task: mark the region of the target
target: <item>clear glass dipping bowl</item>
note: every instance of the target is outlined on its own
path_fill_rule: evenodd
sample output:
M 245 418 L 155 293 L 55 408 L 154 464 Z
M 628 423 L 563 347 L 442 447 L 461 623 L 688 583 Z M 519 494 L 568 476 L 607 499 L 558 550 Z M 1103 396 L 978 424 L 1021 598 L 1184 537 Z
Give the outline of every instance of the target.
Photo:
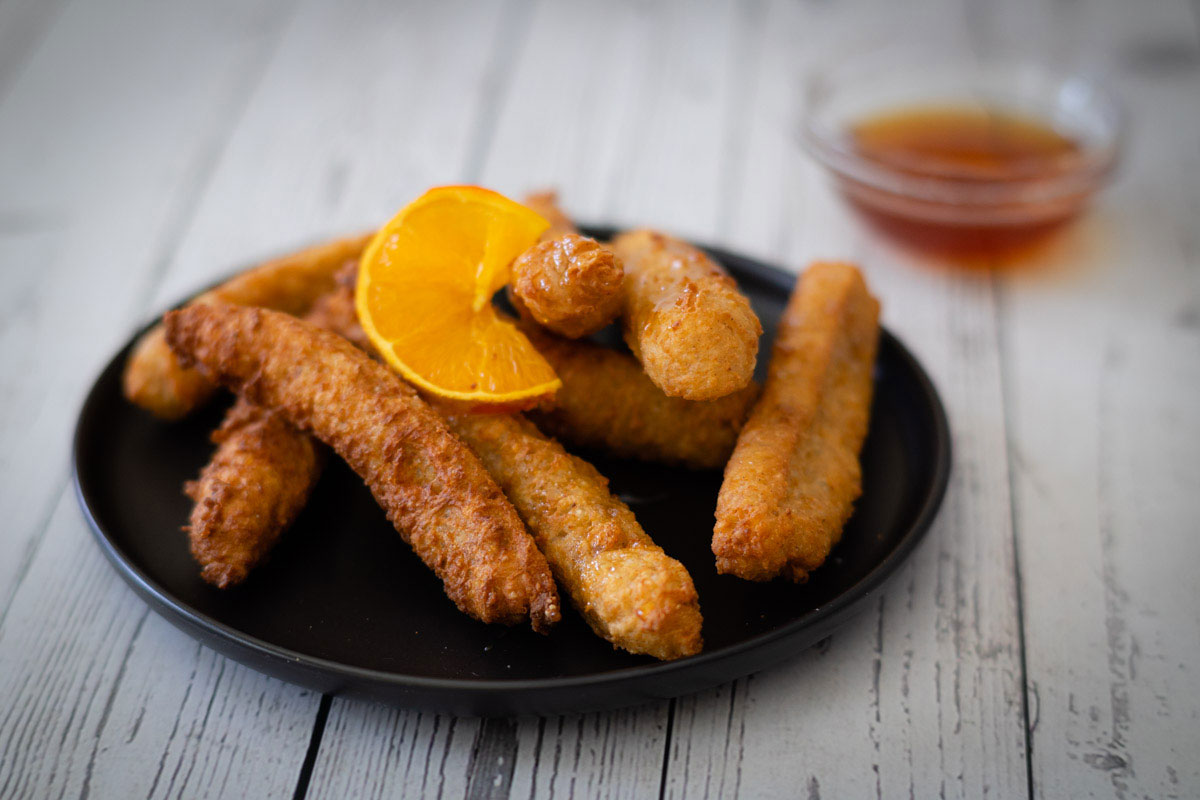
M 907 242 L 937 250 L 996 252 L 1037 239 L 1079 214 L 1096 191 L 1107 183 L 1118 160 L 1124 119 L 1117 99 L 1096 80 L 1082 73 L 1060 72 L 1027 63 L 1008 62 L 976 63 L 913 57 L 900 59 L 876 55 L 850 60 L 812 73 L 805 86 L 806 102 L 801 136 L 807 151 L 830 172 L 842 194 L 875 225 Z M 1079 151 L 1029 175 L 992 177 L 945 171 L 902 170 L 857 151 L 850 132 L 854 124 L 886 112 L 937 106 L 982 107 L 1040 121 L 1079 144 Z

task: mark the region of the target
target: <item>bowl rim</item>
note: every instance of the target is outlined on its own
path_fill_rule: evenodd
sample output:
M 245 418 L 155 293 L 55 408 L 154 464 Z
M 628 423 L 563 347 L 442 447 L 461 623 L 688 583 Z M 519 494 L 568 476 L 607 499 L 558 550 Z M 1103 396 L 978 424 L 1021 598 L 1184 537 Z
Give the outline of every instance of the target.
M 869 58 L 855 63 L 847 60 L 811 69 L 804 81 L 804 101 L 799 127 L 799 142 L 814 159 L 837 178 L 870 189 L 912 200 L 979 209 L 1022 203 L 1051 202 L 1078 195 L 1089 195 L 1105 183 L 1115 170 L 1124 141 L 1126 124 L 1125 109 L 1108 84 L 1092 71 L 1054 67 L 1036 62 L 1012 59 L 978 60 L 962 71 L 962 84 L 969 88 L 978 75 L 990 70 L 1020 70 L 1043 86 L 1061 86 L 1073 81 L 1086 85 L 1093 105 L 1099 104 L 1099 114 L 1105 125 L 1105 134 L 1100 144 L 1083 141 L 1078 155 L 1051 157 L 1058 169 L 1036 176 L 986 180 L 936 172 L 906 172 L 863 154 L 849 144 L 843 129 L 835 130 L 820 120 L 820 113 L 832 97 L 854 90 L 855 86 L 868 79 L 872 71 Z M 914 75 L 931 65 L 949 68 L 955 64 L 952 60 L 933 57 L 897 69 Z M 846 80 L 843 72 L 866 63 L 865 73 Z M 927 106 L 954 105 L 932 93 Z M 882 103 L 877 111 L 899 110 L 905 106 Z M 923 100 L 912 105 L 925 106 Z

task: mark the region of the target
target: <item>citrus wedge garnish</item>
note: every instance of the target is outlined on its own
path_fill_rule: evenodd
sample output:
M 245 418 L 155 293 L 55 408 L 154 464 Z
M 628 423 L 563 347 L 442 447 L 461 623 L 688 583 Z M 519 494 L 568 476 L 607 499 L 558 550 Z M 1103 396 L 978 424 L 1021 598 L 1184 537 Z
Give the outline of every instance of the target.
M 381 356 L 410 382 L 431 395 L 480 407 L 510 409 L 531 407 L 551 395 L 562 385 L 551 367 L 513 323 L 495 312 L 490 298 L 509 281 L 511 264 L 520 253 L 534 245 L 549 223 L 533 211 L 497 193 L 477 187 L 453 186 L 432 189 L 404 208 L 380 230 L 361 258 L 355 302 L 363 329 Z

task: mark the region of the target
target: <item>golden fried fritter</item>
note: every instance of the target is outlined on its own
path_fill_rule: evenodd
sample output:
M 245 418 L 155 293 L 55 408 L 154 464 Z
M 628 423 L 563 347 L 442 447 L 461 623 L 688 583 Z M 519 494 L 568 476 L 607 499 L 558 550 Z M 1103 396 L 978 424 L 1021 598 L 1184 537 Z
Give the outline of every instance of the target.
M 709 401 L 692 401 L 664 395 L 632 356 L 588 342 L 565 341 L 524 322 L 521 328 L 563 381 L 552 407 L 530 412 L 529 416 L 543 431 L 575 445 L 600 449 L 618 456 L 702 469 L 722 467 L 728 459 L 759 389 L 755 382 L 725 397 Z
M 668 660 L 699 652 L 702 645 L 698 597 L 685 567 L 665 554 L 642 529 L 627 506 L 608 491 L 607 480 L 588 463 L 571 455 L 520 415 L 467 413 L 449 403 L 433 405 L 446 419 L 452 431 L 471 447 L 520 514 L 556 577 L 580 613 L 599 636 L 628 651 Z M 318 303 L 310 317 L 319 314 L 326 325 L 352 342 L 362 340 L 350 289 L 343 286 Z
M 595 632 L 619 648 L 665 660 L 698 653 L 701 648 L 701 618 L 697 594 L 685 566 L 669 556 L 646 535 L 628 507 L 608 491 L 607 480 L 585 461 L 572 456 L 519 415 L 451 413 L 445 414 L 451 429 L 473 449 L 520 513 L 563 589 Z
M 713 400 L 740 390 L 751 381 L 762 327 L 746 298 L 723 268 L 694 246 L 660 233 L 641 229 L 619 235 L 611 243 L 625 270 L 623 329 L 626 342 L 651 379 L 668 395 L 693 400 Z
M 164 316 L 167 340 L 183 364 L 200 368 L 210 379 L 228 387 L 248 401 L 278 412 L 296 427 L 328 443 L 362 477 L 396 529 L 420 557 L 442 579 L 449 597 L 461 610 L 482 621 L 514 624 L 528 617 L 536 630 L 545 630 L 560 617 L 558 597 L 549 568 L 512 507 L 474 454 L 446 428 L 445 421 L 390 369 L 375 362 L 339 336 L 279 312 L 221 304 L 197 304 Z
M 753 580 L 767 580 L 781 575 L 800 582 L 823 563 L 838 538 L 861 490 L 861 469 L 858 456 L 867 431 L 872 391 L 872 371 L 878 339 L 879 303 L 871 296 L 858 270 L 849 264 L 819 263 L 809 266 L 792 295 L 780 325 L 763 394 L 742 431 L 726 470 L 718 501 L 712 546 L 719 572 Z
M 218 302 L 270 308 L 293 314 L 305 313 L 316 298 L 334 289 L 334 273 L 349 260 L 356 260 L 370 240 L 371 234 L 332 241 L 260 265 L 197 297 L 192 303 Z M 198 373 L 181 366 L 165 341 L 162 325 L 156 325 L 137 342 L 126 364 L 123 380 L 124 393 L 129 400 L 164 419 L 181 419 L 208 400 L 215 388 Z
M 195 502 L 187 529 L 192 555 L 202 567 L 202 579 L 224 589 L 242 582 L 263 559 L 303 509 L 321 471 L 322 453 L 310 436 L 299 431 L 278 415 L 238 398 L 211 439 L 219 446 L 197 480 L 186 483 L 185 491 Z
M 523 316 L 527 315 L 546 328 L 569 338 L 580 338 L 600 330 L 615 319 L 621 308 L 621 292 L 624 275 L 620 262 L 611 252 L 593 240 L 571 232 L 555 238 L 545 239 L 519 256 L 512 265 L 511 297 L 514 305 Z
M 308 434 L 300 431 L 277 415 L 239 399 L 230 407 L 220 428 L 212 436 L 219 446 L 197 480 L 186 483 L 185 491 L 194 502 L 188 529 L 192 555 L 202 567 L 202 578 L 224 589 L 244 581 L 251 569 L 260 563 L 302 510 L 321 470 L 323 452 Z M 357 336 L 356 346 L 366 348 L 366 336 L 357 324 L 352 293 L 341 284 L 337 289 L 317 299 L 305 319 L 325 329 Z M 357 265 L 351 261 L 338 275 L 339 284 L 353 283 Z

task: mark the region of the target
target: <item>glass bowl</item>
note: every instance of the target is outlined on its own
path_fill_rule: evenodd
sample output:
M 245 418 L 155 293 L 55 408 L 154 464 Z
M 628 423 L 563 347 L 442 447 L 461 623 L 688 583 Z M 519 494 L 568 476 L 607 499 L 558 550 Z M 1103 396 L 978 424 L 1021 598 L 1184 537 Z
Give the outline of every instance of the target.
M 844 197 L 878 227 L 910 243 L 941 250 L 985 252 L 1000 251 L 1039 238 L 1077 215 L 1096 191 L 1108 181 L 1118 160 L 1124 116 L 1115 98 L 1098 81 L 1083 73 L 1061 72 L 1028 63 L 1008 62 L 979 63 L 873 56 L 851 60 L 814 72 L 807 82 L 801 139 L 812 156 L 830 172 Z M 1073 153 L 1048 158 L 1034 168 L 1004 174 L 964 169 L 902 167 L 864 153 L 850 132 L 856 125 L 880 115 L 917 108 L 961 108 L 985 110 L 1037 121 L 1076 144 Z

